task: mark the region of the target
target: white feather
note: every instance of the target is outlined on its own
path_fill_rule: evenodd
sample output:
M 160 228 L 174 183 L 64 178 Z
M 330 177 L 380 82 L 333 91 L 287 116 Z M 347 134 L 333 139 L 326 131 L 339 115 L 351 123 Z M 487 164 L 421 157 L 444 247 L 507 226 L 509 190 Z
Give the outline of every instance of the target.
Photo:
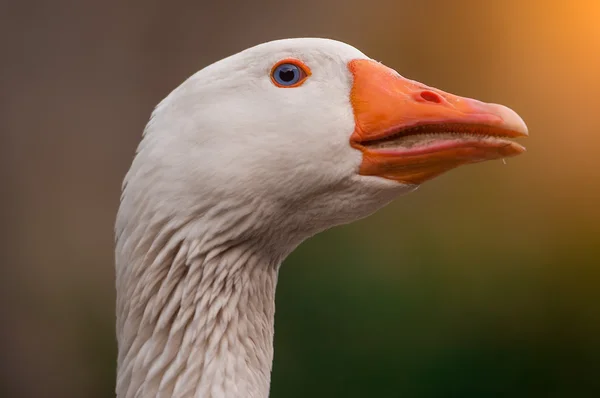
M 325 39 L 289 39 L 259 45 L 220 61 L 196 73 L 165 98 L 154 110 L 125 181 L 116 227 L 117 329 L 119 347 L 117 393 L 118 398 L 162 397 L 263 398 L 268 396 L 271 369 L 275 287 L 279 263 L 304 239 L 327 228 L 364 217 L 413 187 L 378 178 L 357 175 L 362 155 L 348 144 L 354 128 L 354 117 L 349 98 L 352 81 L 347 62 L 367 56 L 347 44 Z M 289 90 L 275 87 L 268 73 L 278 60 L 294 57 L 308 65 L 313 73 L 303 86 Z

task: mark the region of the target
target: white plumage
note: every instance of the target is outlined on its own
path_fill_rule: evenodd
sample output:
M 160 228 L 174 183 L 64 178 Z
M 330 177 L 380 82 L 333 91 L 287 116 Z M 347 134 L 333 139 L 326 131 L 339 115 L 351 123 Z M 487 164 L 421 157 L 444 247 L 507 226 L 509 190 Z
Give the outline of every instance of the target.
M 360 172 L 369 152 L 358 150 L 349 141 L 358 123 L 356 106 L 351 100 L 357 74 L 347 67 L 354 60 L 369 60 L 363 53 L 344 43 L 323 39 L 289 39 L 262 44 L 220 61 L 196 73 L 164 99 L 154 110 L 125 181 L 116 226 L 118 373 L 116 392 L 119 398 L 148 397 L 264 398 L 268 396 L 273 350 L 274 300 L 278 269 L 282 260 L 304 239 L 334 225 L 350 222 L 372 213 L 401 194 L 415 189 L 418 184 Z M 293 88 L 278 88 L 271 76 L 273 65 L 284 59 L 299 60 L 311 70 L 303 85 Z M 512 111 L 502 108 L 504 122 L 526 135 L 523 122 Z

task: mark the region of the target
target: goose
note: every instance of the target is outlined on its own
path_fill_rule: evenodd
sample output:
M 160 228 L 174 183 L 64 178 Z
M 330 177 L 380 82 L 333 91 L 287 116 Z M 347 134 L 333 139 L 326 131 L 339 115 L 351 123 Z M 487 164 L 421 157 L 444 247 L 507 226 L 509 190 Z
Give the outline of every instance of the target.
M 406 78 L 348 44 L 328 39 L 303 38 L 278 40 L 260 44 L 219 61 L 193 74 L 155 107 L 124 180 L 115 228 L 116 246 L 116 328 L 118 347 L 116 394 L 119 398 L 175 397 L 180 398 L 268 398 L 272 365 L 276 283 L 281 262 L 304 240 L 331 227 L 366 217 L 401 195 L 415 190 L 420 184 L 461 165 L 515 156 L 526 149 L 512 139 L 529 135 L 525 122 L 510 108 L 453 95 Z

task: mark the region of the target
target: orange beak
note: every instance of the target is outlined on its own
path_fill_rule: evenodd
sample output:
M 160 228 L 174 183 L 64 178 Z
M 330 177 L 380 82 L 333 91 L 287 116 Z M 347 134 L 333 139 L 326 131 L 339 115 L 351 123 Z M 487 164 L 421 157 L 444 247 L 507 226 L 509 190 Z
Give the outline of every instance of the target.
M 372 60 L 361 59 L 351 61 L 348 65 L 354 79 L 351 94 L 351 102 L 355 117 L 355 130 L 350 139 L 351 145 L 362 152 L 363 156 L 359 171 L 360 175 L 373 175 L 410 184 L 419 184 L 461 165 L 514 156 L 524 152 L 526 148 L 508 139 L 529 135 L 523 120 L 513 110 L 501 105 L 484 103 L 476 100 L 456 96 L 402 77 L 395 71 Z

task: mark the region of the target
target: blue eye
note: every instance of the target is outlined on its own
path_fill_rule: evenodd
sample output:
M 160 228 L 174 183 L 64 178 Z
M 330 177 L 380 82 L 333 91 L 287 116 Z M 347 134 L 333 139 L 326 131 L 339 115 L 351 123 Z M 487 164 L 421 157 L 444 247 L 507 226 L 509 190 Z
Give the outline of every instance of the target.
M 303 69 L 303 68 L 295 64 L 286 62 L 278 65 L 273 69 L 272 74 L 272 78 L 275 84 L 280 87 L 294 87 L 298 85 L 307 77 L 307 73 Z
M 290 64 L 281 64 L 275 68 L 273 73 L 273 77 L 277 83 L 283 86 L 290 86 L 296 83 L 300 80 L 300 69 L 296 65 Z

